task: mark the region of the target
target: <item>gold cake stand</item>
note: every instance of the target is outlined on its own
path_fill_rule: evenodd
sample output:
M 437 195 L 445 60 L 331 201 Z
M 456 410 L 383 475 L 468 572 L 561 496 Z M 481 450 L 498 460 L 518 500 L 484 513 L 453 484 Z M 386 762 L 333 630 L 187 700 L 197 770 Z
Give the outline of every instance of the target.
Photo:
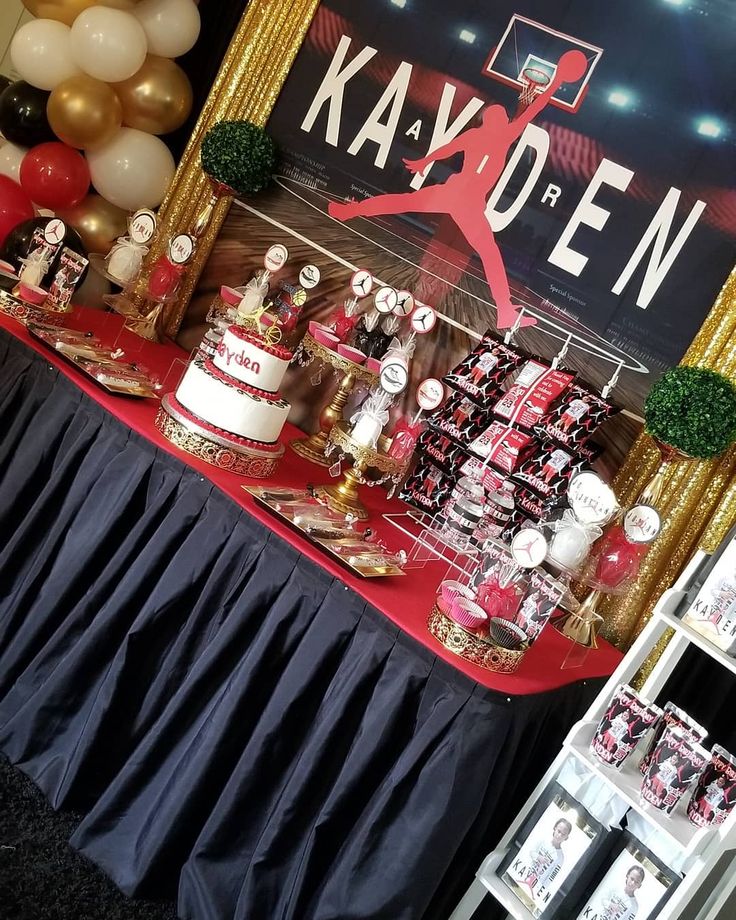
M 406 471 L 407 461 L 399 461 L 387 455 L 386 451 L 390 444 L 390 440 L 382 436 L 379 441 L 379 451 L 358 443 L 353 439 L 347 422 L 339 420 L 334 425 L 329 433 L 327 450 L 328 454 L 338 450 L 340 460 L 350 457 L 353 465 L 346 470 L 339 482 L 333 485 L 315 487 L 315 495 L 326 503 L 328 507 L 341 514 L 352 515 L 359 520 L 368 520 L 369 514 L 359 497 L 359 485 L 377 486 L 391 479 L 396 486 Z M 366 474 L 369 470 L 379 475 L 368 478 Z M 327 459 L 327 465 L 332 465 L 333 459 Z
M 430 614 L 427 624 L 428 631 L 449 651 L 469 662 L 485 669 L 500 673 L 512 674 L 518 669 L 528 648 L 527 644 L 513 651 L 497 645 L 489 638 L 482 638 L 467 631 L 444 614 L 435 606 Z
M 300 456 L 313 463 L 326 467 L 332 464 L 326 457 L 329 435 L 336 423 L 342 419 L 342 412 L 355 385 L 359 383 L 371 388 L 378 380 L 377 374 L 341 355 L 318 342 L 308 333 L 306 333 L 295 356 L 298 363 L 305 366 L 316 360 L 329 365 L 337 372 L 343 375 L 337 390 L 332 397 L 328 404 L 324 406 L 319 415 L 319 430 L 314 434 L 306 438 L 291 441 L 289 446 Z

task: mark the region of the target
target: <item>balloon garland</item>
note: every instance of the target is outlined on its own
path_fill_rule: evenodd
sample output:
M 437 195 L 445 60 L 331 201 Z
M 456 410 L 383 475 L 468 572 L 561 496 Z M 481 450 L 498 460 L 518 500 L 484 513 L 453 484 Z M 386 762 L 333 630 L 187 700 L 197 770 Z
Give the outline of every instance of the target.
M 10 232 L 13 218 L 19 223 L 33 217 L 33 205 L 55 211 L 78 230 L 92 251 L 106 251 L 125 228 L 128 211 L 157 207 L 163 200 L 175 171 L 174 159 L 161 137 L 183 126 L 191 112 L 194 97 L 189 79 L 173 59 L 191 50 L 200 33 L 200 17 L 195 0 L 23 0 L 24 5 L 36 18 L 17 29 L 10 46 L 11 60 L 21 79 L 0 90 L 0 179 L 9 198 L 0 223 L 0 237 Z

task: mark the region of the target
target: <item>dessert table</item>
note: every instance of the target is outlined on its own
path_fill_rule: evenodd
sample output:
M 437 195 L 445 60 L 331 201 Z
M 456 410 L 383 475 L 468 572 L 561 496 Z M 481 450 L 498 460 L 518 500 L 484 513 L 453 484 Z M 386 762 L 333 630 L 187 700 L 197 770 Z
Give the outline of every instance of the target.
M 621 656 L 604 642 L 575 670 L 559 668 L 570 644 L 549 628 L 515 675 L 494 674 L 458 659 L 428 635 L 425 623 L 446 564 L 433 563 L 402 578 L 359 579 L 253 501 L 242 477 L 210 467 L 174 447 L 153 428 L 158 402 L 114 396 L 99 388 L 72 365 L 31 338 L 24 326 L 0 314 L 0 751 L 35 780 L 55 808 L 73 808 L 86 814 L 71 842 L 130 895 L 178 899 L 179 915 L 192 920 L 365 920 L 446 917 L 560 745 L 566 731 Z M 120 317 L 81 309 L 70 315 L 69 325 L 121 343 L 127 356 L 176 384 L 188 356 L 173 344 L 152 345 L 119 330 Z M 287 450 L 276 478 L 280 485 L 328 484 L 330 475 Z M 362 495 L 382 536 L 397 550 L 405 539 L 379 516 L 405 507 L 376 487 Z M 285 440 L 301 434 L 287 425 Z

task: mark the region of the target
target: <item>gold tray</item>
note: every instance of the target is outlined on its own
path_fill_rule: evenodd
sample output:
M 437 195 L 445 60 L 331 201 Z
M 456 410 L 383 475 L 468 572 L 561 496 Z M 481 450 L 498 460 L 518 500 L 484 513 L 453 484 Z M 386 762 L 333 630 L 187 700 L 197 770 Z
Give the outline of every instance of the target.
M 258 487 L 242 486 L 244 490 L 253 496 L 256 502 L 295 530 L 312 543 L 322 549 L 333 559 L 353 573 L 363 578 L 404 576 L 406 573 L 397 565 L 379 566 L 356 566 L 352 564 L 344 557 L 334 551 L 330 543 L 339 543 L 337 539 L 333 541 L 315 537 L 295 523 L 289 515 L 276 508 L 274 503 L 263 497 L 264 493 L 272 492 L 274 487 Z M 308 492 L 304 491 L 304 499 L 306 500 L 311 497 Z M 356 537 L 361 536 L 357 532 Z
M 56 354 L 60 355 L 80 370 L 100 387 L 111 394 L 129 396 L 137 398 L 160 398 L 153 388 L 145 385 L 133 382 L 129 385 L 103 383 L 89 370 L 89 365 L 103 363 L 108 364 L 112 370 L 115 366 L 124 367 L 113 362 L 106 353 L 107 349 L 102 350 L 93 358 L 88 355 L 96 350 L 93 345 L 88 345 L 85 350 L 87 355 L 75 353 L 69 350 L 69 343 L 65 343 L 65 349 L 57 348 L 53 340 L 53 335 L 49 336 L 47 329 L 33 322 L 29 322 L 27 327 L 30 335 Z
M 0 311 L 25 325 L 34 323 L 63 326 L 67 312 L 51 311 L 39 306 L 29 304 L 6 291 L 0 290 Z

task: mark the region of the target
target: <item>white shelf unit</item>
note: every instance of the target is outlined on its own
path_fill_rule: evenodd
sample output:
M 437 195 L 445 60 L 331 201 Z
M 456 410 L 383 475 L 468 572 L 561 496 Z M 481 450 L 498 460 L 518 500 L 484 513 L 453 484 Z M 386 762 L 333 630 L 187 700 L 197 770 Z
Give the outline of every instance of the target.
M 688 792 L 670 817 L 640 801 L 641 775 L 638 770 L 638 756 L 632 754 L 632 762 L 619 770 L 604 767 L 589 751 L 591 736 L 619 684 L 630 682 L 666 630 L 671 627 L 675 633 L 642 688 L 642 694 L 649 699 L 656 698 L 689 645 L 695 645 L 732 673 L 736 673 L 736 662 L 674 616 L 674 612 L 685 593 L 685 586 L 706 557 L 698 550 L 673 587 L 661 596 L 649 622 L 582 718 L 570 731 L 561 750 L 495 849 L 486 859 L 475 878 L 448 920 L 470 920 L 487 893 L 492 894 L 513 920 L 532 920 L 532 915 L 497 875 L 496 871 L 519 829 L 544 791 L 556 778 L 567 759 L 573 757 L 608 784 L 637 812 L 680 849 L 685 859 L 684 877 L 658 915 L 658 920 L 675 920 L 685 914 L 688 920 L 729 920 L 722 907 L 736 888 L 736 870 L 723 873 L 700 908 L 690 908 L 700 888 L 725 853 L 736 854 L 736 808 L 722 825 L 712 828 L 699 828 L 691 824 L 684 813 Z

